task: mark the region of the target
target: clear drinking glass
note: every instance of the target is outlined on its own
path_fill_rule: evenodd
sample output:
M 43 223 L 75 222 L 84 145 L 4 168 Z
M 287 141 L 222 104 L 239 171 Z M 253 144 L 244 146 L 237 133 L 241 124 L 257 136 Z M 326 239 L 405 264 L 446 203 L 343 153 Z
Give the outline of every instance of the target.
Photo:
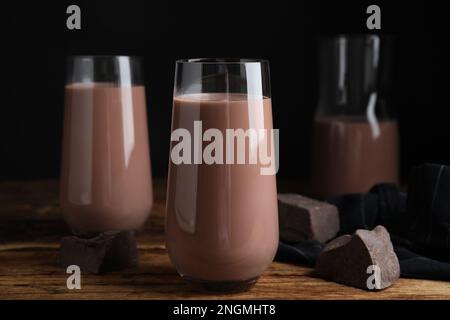
M 272 262 L 278 245 L 277 189 L 274 170 L 266 170 L 275 162 L 274 139 L 272 128 L 272 118 L 268 62 L 260 60 L 220 59 L 192 59 L 176 61 L 176 69 L 172 121 L 171 149 L 169 165 L 166 229 L 166 240 L 169 256 L 182 277 L 209 290 L 242 290 L 248 288 Z M 254 136 L 255 131 L 268 133 Z M 258 152 L 268 155 L 265 159 Z
M 385 182 L 398 183 L 398 156 L 399 150 L 398 126 L 393 108 L 389 103 L 391 71 L 391 39 L 372 35 L 341 35 L 322 39 L 320 43 L 320 77 L 319 100 L 314 122 L 312 150 L 312 185 L 315 196 L 324 197 L 350 193 L 366 193 L 377 183 Z
M 95 233 L 109 231 L 131 230 L 141 226 L 149 215 L 153 202 L 148 135 L 145 90 L 143 83 L 142 72 L 139 58 L 124 56 L 71 56 L 67 62 L 67 77 L 65 89 L 65 107 L 60 197 L 62 210 L 68 224 L 76 234 Z

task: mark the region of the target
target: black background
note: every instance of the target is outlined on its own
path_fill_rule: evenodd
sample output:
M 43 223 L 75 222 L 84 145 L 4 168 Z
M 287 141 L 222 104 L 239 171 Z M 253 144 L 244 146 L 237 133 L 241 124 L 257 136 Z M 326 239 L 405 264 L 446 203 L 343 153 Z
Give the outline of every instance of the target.
M 0 100 L 0 179 L 58 178 L 59 169 L 63 108 L 63 90 L 65 75 L 65 57 L 70 54 L 130 54 L 143 56 L 147 95 L 153 176 L 160 177 L 166 176 L 168 163 L 171 105 L 175 60 L 181 58 L 204 57 L 240 57 L 265 58 L 270 60 L 273 104 L 274 126 L 280 129 L 280 166 L 279 177 L 296 179 L 308 177 L 311 122 L 317 100 L 317 40 L 320 35 L 342 32 L 360 33 L 366 31 L 366 9 L 369 4 L 377 4 L 381 7 L 382 33 L 395 36 L 394 95 L 391 104 L 397 111 L 400 124 L 402 177 L 406 177 L 412 165 L 426 162 L 450 163 L 450 124 L 446 114 L 448 85 L 446 66 L 448 58 L 443 49 L 447 42 L 445 9 L 439 6 L 444 1 L 326 1 L 258 2 L 210 1 L 206 3 L 191 1 L 176 2 L 136 1 L 127 0 L 118 3 L 103 1 L 20 1 L 1 4 L 1 64 L 2 90 Z M 82 13 L 82 30 L 66 30 L 66 9 L 69 4 L 80 5 Z

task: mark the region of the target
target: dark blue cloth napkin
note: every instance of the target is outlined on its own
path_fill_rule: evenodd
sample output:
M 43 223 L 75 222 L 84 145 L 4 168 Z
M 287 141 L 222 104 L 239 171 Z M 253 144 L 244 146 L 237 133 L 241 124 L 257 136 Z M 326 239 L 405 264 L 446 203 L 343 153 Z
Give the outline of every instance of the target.
M 443 280 L 450 281 L 450 167 L 436 164 L 425 164 L 413 169 L 409 183 L 408 194 L 403 193 L 393 184 L 379 184 L 375 186 L 366 194 L 350 194 L 328 199 L 328 201 L 338 207 L 340 216 L 340 234 L 352 234 L 358 229 L 372 229 L 377 225 L 382 224 L 390 233 L 392 242 L 399 261 L 402 277 Z M 285 243 L 280 241 L 275 260 L 291 263 L 314 266 L 317 259 L 324 245 L 316 241 L 306 241 L 298 243 Z

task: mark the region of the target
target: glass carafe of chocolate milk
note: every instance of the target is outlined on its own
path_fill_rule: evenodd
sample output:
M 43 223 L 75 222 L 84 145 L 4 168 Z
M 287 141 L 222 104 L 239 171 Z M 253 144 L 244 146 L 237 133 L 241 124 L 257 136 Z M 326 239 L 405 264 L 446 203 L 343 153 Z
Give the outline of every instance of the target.
M 145 91 L 139 58 L 124 56 L 73 56 L 68 59 L 67 79 L 65 89 L 65 106 L 60 199 L 64 217 L 76 235 L 114 231 L 133 230 L 141 226 L 149 215 L 153 201 L 148 135 Z
M 313 125 L 312 158 L 312 186 L 314 194 L 319 197 L 325 197 L 351 193 L 366 193 L 376 184 L 382 182 L 398 183 L 398 165 L 399 143 L 397 122 L 392 109 L 388 102 L 390 83 L 390 42 L 375 35 L 362 35 L 346 36 L 345 35 L 322 39 L 320 43 L 320 76 L 319 101 Z
M 166 239 L 168 253 L 177 270 L 183 278 L 207 290 L 232 291 L 247 289 L 272 262 L 278 245 L 278 221 L 275 171 L 271 170 L 275 157 L 272 124 L 272 112 L 268 68 L 268 62 L 257 60 L 223 59 L 194 59 L 177 61 L 173 107 L 167 206 Z M 261 158 L 261 149 L 267 157 Z

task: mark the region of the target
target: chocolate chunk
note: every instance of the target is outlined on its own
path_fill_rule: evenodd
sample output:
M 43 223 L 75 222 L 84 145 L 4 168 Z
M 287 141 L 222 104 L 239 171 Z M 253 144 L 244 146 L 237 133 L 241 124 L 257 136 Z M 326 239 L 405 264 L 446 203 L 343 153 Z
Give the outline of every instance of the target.
M 383 226 L 379 225 L 371 231 L 360 229 L 353 235 L 344 235 L 335 239 L 328 243 L 320 255 L 316 264 L 316 272 L 324 278 L 340 283 L 368 290 L 378 290 L 386 288 L 392 285 L 400 277 L 400 269 L 399 262 L 393 248 L 389 234 Z
M 337 208 L 333 205 L 296 194 L 278 194 L 279 223 L 280 229 L 280 240 L 287 242 L 298 242 L 306 240 L 315 240 L 324 243 L 335 236 L 339 230 L 339 216 Z
M 59 261 L 60 265 L 65 268 L 70 265 L 78 265 L 82 272 L 97 273 L 102 273 L 121 270 L 137 266 L 138 258 L 138 254 L 136 240 L 133 231 L 123 231 L 112 233 L 103 233 L 91 238 L 83 238 L 76 236 L 68 236 L 61 239 L 61 243 Z

